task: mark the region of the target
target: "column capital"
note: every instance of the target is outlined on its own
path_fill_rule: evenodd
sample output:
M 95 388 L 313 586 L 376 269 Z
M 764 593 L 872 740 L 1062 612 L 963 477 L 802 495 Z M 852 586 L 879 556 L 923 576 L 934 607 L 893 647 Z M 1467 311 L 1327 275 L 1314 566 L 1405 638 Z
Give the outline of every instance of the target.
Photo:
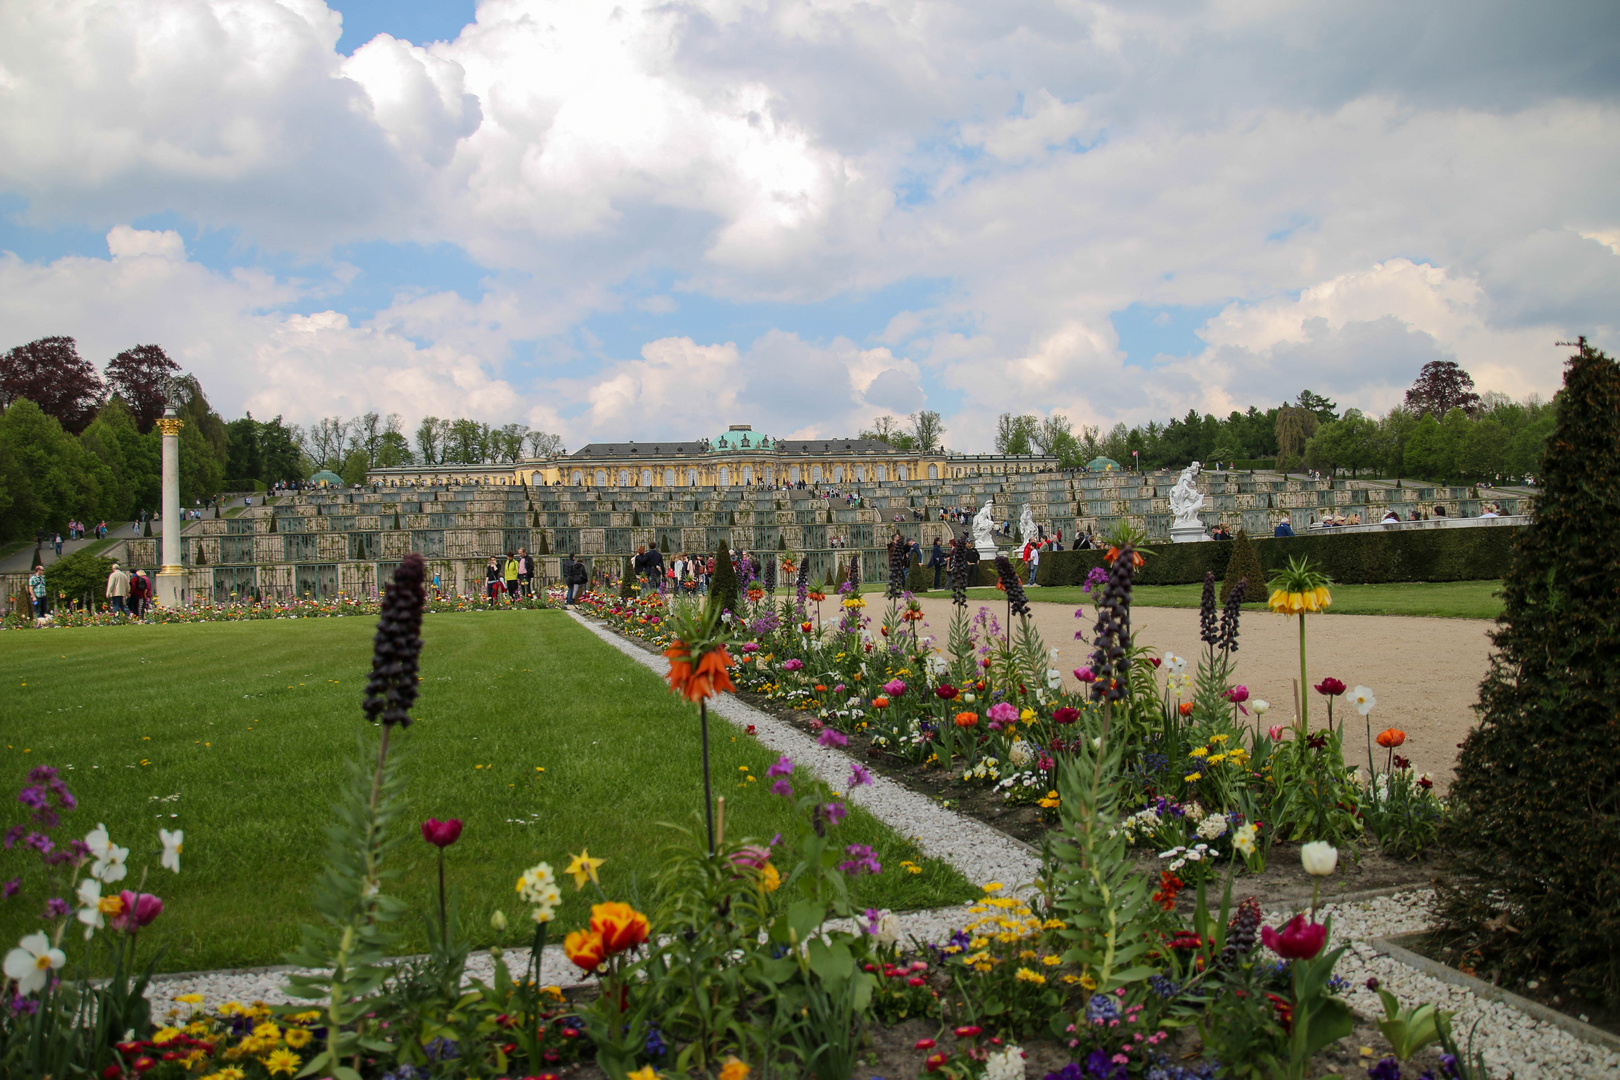
M 178 436 L 185 423 L 182 419 L 175 417 L 161 417 L 154 422 L 164 437 Z

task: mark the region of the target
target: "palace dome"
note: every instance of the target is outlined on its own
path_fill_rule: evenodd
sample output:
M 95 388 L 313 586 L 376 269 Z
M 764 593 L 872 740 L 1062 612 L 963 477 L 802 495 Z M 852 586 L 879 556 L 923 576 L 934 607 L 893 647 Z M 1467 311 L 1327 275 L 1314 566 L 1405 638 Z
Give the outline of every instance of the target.
M 775 450 L 778 442 L 766 434 L 753 431 L 750 425 L 731 425 L 729 429 L 710 440 L 709 445 L 710 452 L 732 452 L 740 450 Z

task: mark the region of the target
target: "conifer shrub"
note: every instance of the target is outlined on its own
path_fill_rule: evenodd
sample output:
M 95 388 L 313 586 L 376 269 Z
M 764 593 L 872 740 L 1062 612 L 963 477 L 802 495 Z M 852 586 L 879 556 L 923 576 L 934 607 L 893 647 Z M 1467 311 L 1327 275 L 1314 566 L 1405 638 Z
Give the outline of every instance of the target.
M 544 556 L 551 554 L 546 530 L 536 527 L 537 543 L 537 554 Z
M 1227 562 L 1224 579 L 1219 594 L 1220 601 L 1224 604 L 1237 581 L 1244 580 L 1248 583 L 1245 593 L 1251 603 L 1266 603 L 1266 577 L 1252 543 L 1244 530 L 1240 528 L 1233 539 L 1230 557 Z
M 629 599 L 635 597 L 635 571 L 630 558 L 626 556 L 623 560 L 620 588 L 619 594 L 621 598 Z
M 735 612 L 739 610 L 739 584 L 727 544 L 720 544 L 715 555 L 715 570 L 710 584 L 708 605 L 718 611 L 728 610 Z
M 1436 909 L 1441 937 L 1484 977 L 1560 979 L 1574 992 L 1613 1004 L 1620 1000 L 1620 747 L 1620 494 L 1620 365 L 1582 341 L 1569 363 L 1539 475 L 1540 491 L 1531 521 L 1519 538 L 1503 588 L 1504 610 L 1492 635 L 1495 651 L 1479 694 L 1479 723 L 1462 744 L 1441 838 L 1454 860 L 1437 884 Z

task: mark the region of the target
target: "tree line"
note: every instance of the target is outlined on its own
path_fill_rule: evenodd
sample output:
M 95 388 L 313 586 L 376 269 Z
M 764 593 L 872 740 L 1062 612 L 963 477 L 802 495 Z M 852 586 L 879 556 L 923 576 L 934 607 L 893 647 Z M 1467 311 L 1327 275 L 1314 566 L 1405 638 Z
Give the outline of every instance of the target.
M 161 497 L 161 436 L 155 425 L 165 408 L 167 383 L 179 379 L 181 502 L 187 508 L 226 492 L 253 492 L 305 481 L 324 469 L 352 484 L 361 483 L 373 467 L 492 463 L 562 452 L 559 437 L 515 424 L 498 427 L 465 419 L 425 418 L 417 428 L 414 450 L 398 415 L 329 416 L 306 427 L 247 415 L 227 422 L 210 405 L 198 379 L 186 375 L 159 345 L 139 345 L 116 354 L 100 369 L 80 355 L 74 338 L 57 336 L 14 347 L 0 358 L 0 540 L 31 536 L 37 529 L 64 530 L 67 522 L 125 521 L 158 511 Z
M 1121 422 L 1104 435 L 1098 427 L 1085 424 L 1077 433 L 1067 417 L 1001 414 L 995 442 L 997 453 L 1056 456 L 1064 468 L 1082 468 L 1097 458 L 1108 458 L 1129 469 L 1183 468 L 1193 461 L 1340 473 L 1461 482 L 1521 482 L 1536 472 L 1545 441 L 1554 424 L 1555 406 L 1532 395 L 1519 402 L 1499 393 L 1476 394 L 1471 376 L 1453 361 L 1426 363 L 1401 405 L 1376 418 L 1350 407 L 1341 416 L 1336 402 L 1306 389 L 1294 401 L 1263 410 L 1254 405 L 1221 418 L 1191 410 L 1182 418 L 1130 427 Z

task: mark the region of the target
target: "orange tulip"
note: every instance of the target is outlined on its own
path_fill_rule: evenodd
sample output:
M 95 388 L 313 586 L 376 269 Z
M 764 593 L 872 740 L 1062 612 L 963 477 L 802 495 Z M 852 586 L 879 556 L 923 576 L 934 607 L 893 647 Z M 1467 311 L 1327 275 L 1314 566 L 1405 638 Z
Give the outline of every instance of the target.
M 890 702 L 888 697 L 880 695 L 872 700 L 872 704 L 875 708 L 882 709 L 887 708 Z
M 594 930 L 575 930 L 566 936 L 564 944 L 565 954 L 570 961 L 587 973 L 595 971 L 603 962 L 608 954 L 601 935 Z
M 598 935 L 607 954 L 613 954 L 640 945 L 647 940 L 649 933 L 649 923 L 647 917 L 627 904 L 620 902 L 609 902 L 593 906 L 590 924 L 592 933 Z
M 955 715 L 954 721 L 956 725 L 961 728 L 970 728 L 976 726 L 979 721 L 979 715 L 975 712 L 961 712 Z
M 805 621 L 800 624 L 801 631 L 808 633 L 812 631 L 814 625 L 809 621 Z
M 1406 739 L 1406 733 L 1398 729 L 1390 728 L 1380 733 L 1375 739 L 1379 746 L 1392 749 L 1403 744 Z
M 1191 715 L 1194 707 L 1192 702 L 1183 702 L 1178 706 L 1180 715 L 1185 717 Z

